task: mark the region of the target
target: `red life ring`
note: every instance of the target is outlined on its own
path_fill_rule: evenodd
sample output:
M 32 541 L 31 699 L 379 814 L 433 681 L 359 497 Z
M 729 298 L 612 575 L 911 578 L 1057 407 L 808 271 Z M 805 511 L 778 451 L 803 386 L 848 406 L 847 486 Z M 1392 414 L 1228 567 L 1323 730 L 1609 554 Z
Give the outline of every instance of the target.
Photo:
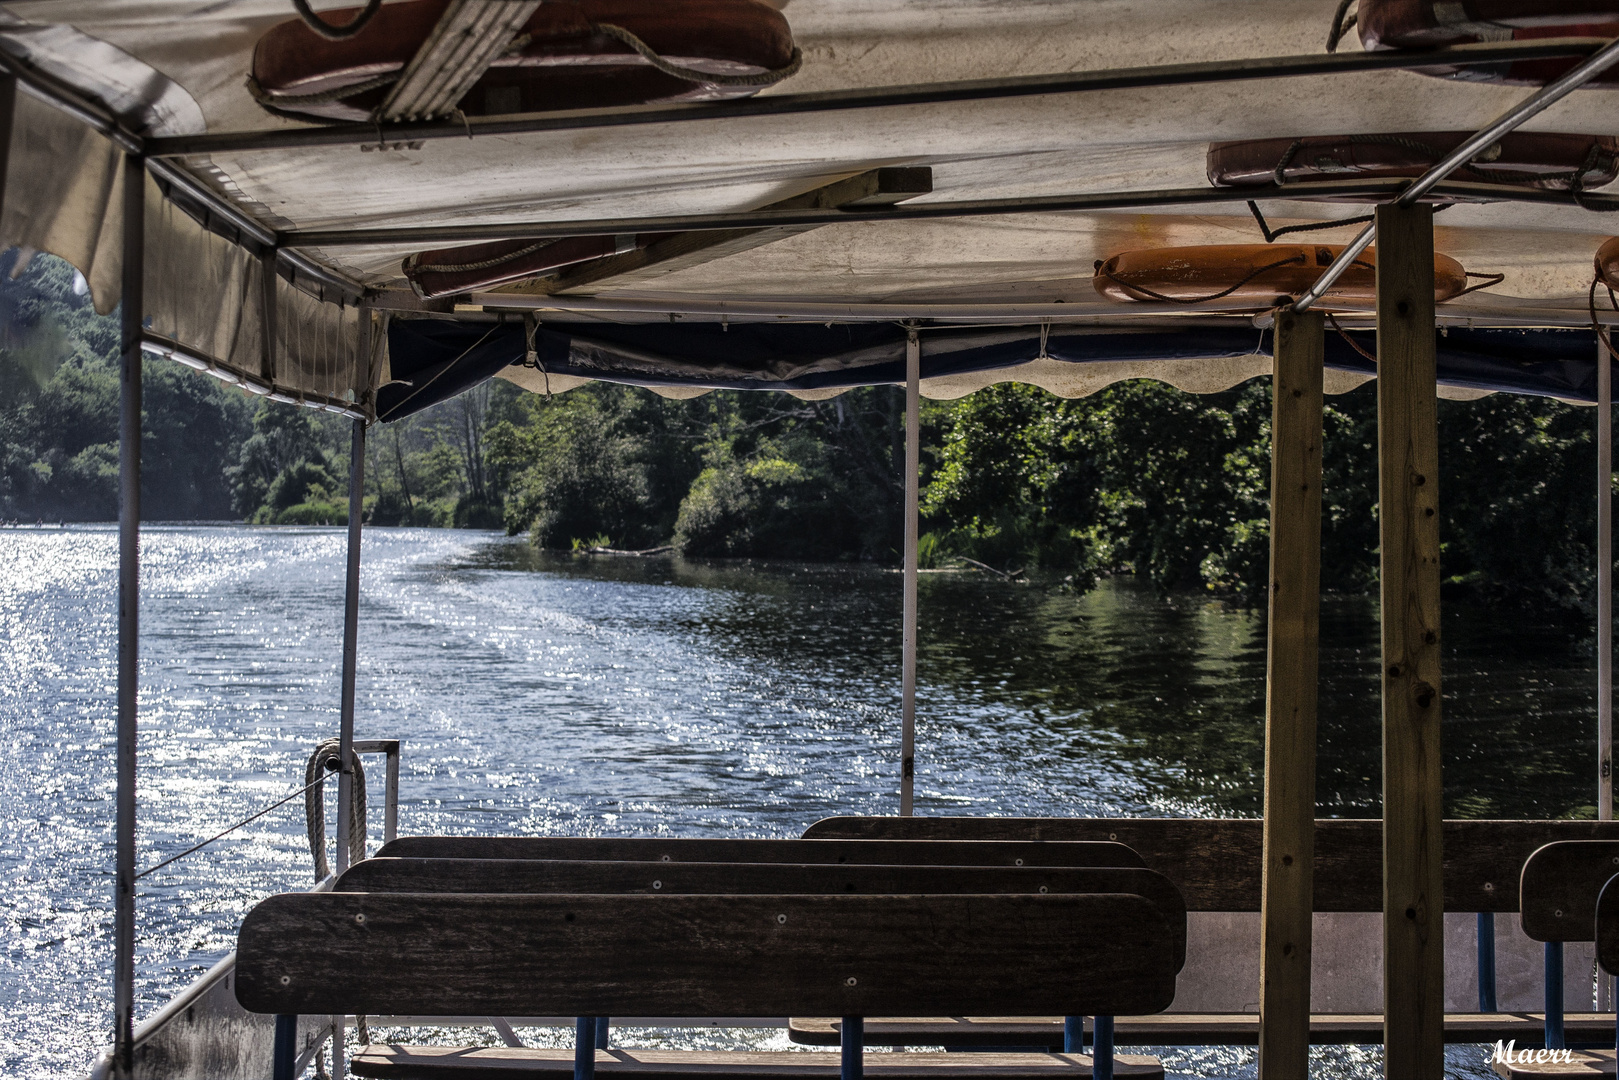
M 1308 137 L 1211 143 L 1206 156 L 1208 181 L 1216 187 L 1243 187 L 1342 179 L 1415 178 L 1472 135 L 1470 131 Z M 1607 185 L 1619 177 L 1619 139 L 1607 136 L 1512 132 L 1451 175 L 1458 180 L 1546 190 L 1589 190 Z M 1344 201 L 1360 201 L 1371 197 L 1347 196 Z
M 1619 0 L 1360 0 L 1356 16 L 1356 28 L 1365 49 L 1421 49 L 1483 41 L 1524 40 L 1552 37 L 1619 38 Z M 1463 80 L 1524 85 L 1543 85 L 1556 79 L 1581 63 L 1580 58 L 1556 58 L 1460 68 L 1446 65 L 1420 69 L 1425 73 Z M 1610 69 L 1585 85 L 1619 87 L 1619 71 Z
M 798 57 L 787 22 L 779 12 L 755 0 L 545 0 L 524 27 L 526 44 L 495 62 L 458 104 L 464 114 L 479 116 L 675 101 L 716 100 L 750 95 L 797 70 Z M 298 19 L 278 24 L 260 38 L 254 52 L 250 88 L 266 110 L 295 117 L 351 121 L 367 121 L 449 6 L 449 0 L 409 0 L 383 5 L 360 33 L 340 40 L 324 39 Z M 668 65 L 691 73 L 683 77 L 658 68 L 617 35 L 625 30 Z M 323 21 L 344 26 L 360 9 L 322 12 Z M 753 80 L 749 85 L 722 85 L 697 79 L 702 75 Z
M 419 296 L 429 299 L 533 278 L 571 265 L 643 247 L 666 234 L 642 234 L 628 237 L 588 236 L 536 241 L 509 240 L 421 252 L 405 258 L 401 269 Z
M 1217 304 L 1220 310 L 1262 310 L 1291 300 L 1309 289 L 1341 251 L 1342 245 L 1217 245 L 1135 250 L 1118 253 L 1097 264 L 1093 284 L 1100 295 L 1117 302 L 1149 301 Z M 1360 255 L 1326 293 L 1326 302 L 1375 302 L 1375 249 L 1369 249 Z M 1436 252 L 1434 263 L 1436 303 L 1451 299 L 1466 288 L 1466 272 L 1458 261 Z

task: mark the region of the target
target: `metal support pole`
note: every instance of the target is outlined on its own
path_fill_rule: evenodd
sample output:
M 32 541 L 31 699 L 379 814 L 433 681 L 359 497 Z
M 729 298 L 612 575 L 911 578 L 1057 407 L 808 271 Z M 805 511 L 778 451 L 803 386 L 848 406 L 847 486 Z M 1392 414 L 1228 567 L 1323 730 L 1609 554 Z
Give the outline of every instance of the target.
M 1094 1019 L 1093 1076 L 1094 1080 L 1114 1080 L 1114 1017 L 1098 1015 Z
M 278 1014 L 275 1018 L 273 1045 L 272 1080 L 296 1080 L 296 1069 L 298 1018 L 296 1014 Z
M 1599 778 L 1598 783 L 1598 819 L 1613 819 L 1613 614 L 1612 429 L 1612 378 L 1611 358 L 1600 336 L 1597 341 L 1597 568 L 1597 702 Z
M 1493 912 L 1478 912 L 1477 917 L 1477 968 L 1479 1013 L 1493 1013 L 1497 1011 L 1495 937 L 1495 921 Z
M 1064 1053 L 1081 1054 L 1084 1050 L 1084 1037 L 1083 1016 L 1065 1016 L 1064 1021 Z
M 574 1072 L 574 1080 L 593 1080 L 595 1071 L 595 1037 L 596 1025 L 595 1018 L 590 1016 L 576 1017 L 576 1038 Z
M 336 873 L 341 874 L 350 864 L 349 839 L 354 762 L 353 745 L 362 526 L 365 447 L 365 423 L 355 419 L 352 434 L 345 604 L 340 715 L 339 754 L 341 765 L 338 787 Z
M 920 346 L 917 330 L 911 329 L 908 334 L 906 358 L 905 437 L 905 475 L 902 666 L 902 768 L 900 810 L 902 816 L 913 815 L 915 707 L 918 629 L 919 436 L 919 402 Z
M 606 1016 L 595 1017 L 595 1038 L 594 1045 L 596 1049 L 604 1050 L 609 1048 L 610 1032 L 610 1018 Z
M 840 1080 L 863 1080 L 864 1029 L 862 1016 L 845 1016 L 841 1018 L 840 1039 Z
M 1565 1047 L 1564 1010 L 1564 951 L 1562 942 L 1547 942 L 1544 946 L 1544 1040 L 1547 1049 L 1560 1049 Z
M 116 747 L 114 966 L 114 1076 L 128 1078 L 133 1072 L 133 995 L 135 924 L 136 793 L 139 615 L 139 551 L 141 468 L 142 372 L 141 338 L 143 327 L 145 168 L 141 155 L 124 155 L 120 402 L 120 503 Z

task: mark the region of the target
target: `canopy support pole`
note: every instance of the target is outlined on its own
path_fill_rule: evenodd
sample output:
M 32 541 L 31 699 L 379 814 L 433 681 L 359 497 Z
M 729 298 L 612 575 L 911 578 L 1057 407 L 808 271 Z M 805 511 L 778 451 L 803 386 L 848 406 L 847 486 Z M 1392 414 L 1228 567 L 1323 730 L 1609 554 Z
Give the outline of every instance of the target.
M 1599 336 L 1597 343 L 1597 546 L 1597 662 L 1598 676 L 1597 699 L 1599 773 L 1598 799 L 1598 819 L 1613 819 L 1613 630 L 1612 427 L 1612 369 L 1607 347 Z
M 354 769 L 354 718 L 356 685 L 358 610 L 359 606 L 365 448 L 365 422 L 356 418 L 352 432 L 346 580 L 342 663 L 339 747 L 340 769 L 338 787 L 337 836 L 335 872 L 341 874 L 350 864 L 351 805 Z M 367 311 L 362 318 L 362 327 L 370 320 Z
M 1324 324 L 1321 314 L 1280 311 L 1276 318 L 1273 387 L 1270 567 L 1263 856 L 1259 1074 L 1265 1080 L 1292 1080 L 1308 1075 L 1310 1019 L 1317 715 Z
M 902 745 L 901 816 L 913 816 L 915 703 L 918 626 L 919 461 L 919 403 L 920 347 L 918 332 L 913 328 L 908 331 L 906 360 L 905 423 L 905 472 L 902 665 Z
M 1444 1074 L 1443 1012 L 1442 777 L 1440 750 L 1440 650 L 1438 472 L 1432 206 L 1383 204 L 1375 210 L 1379 246 L 1376 272 L 1383 703 L 1384 928 L 1385 1074 L 1393 1080 L 1441 1080 Z
M 114 963 L 114 1075 L 126 1079 L 133 1075 L 133 996 L 135 927 L 136 794 L 139 616 L 139 541 L 140 537 L 143 291 L 146 164 L 140 155 L 127 152 L 124 158 L 122 266 L 120 402 L 120 496 L 116 752 Z

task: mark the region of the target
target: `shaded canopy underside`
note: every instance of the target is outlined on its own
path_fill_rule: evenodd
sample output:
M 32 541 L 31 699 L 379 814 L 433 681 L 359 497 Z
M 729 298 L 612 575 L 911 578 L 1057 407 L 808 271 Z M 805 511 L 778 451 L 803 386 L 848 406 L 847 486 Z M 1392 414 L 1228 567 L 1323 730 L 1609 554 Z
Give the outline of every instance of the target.
M 849 385 L 902 379 L 903 314 L 1041 304 L 1040 317 L 977 318 L 978 328 L 924 332 L 924 393 L 950 398 L 996 381 L 1030 381 L 1067 397 L 1143 374 L 1204 392 L 1268 371 L 1269 338 L 1247 317 L 1180 316 L 1102 300 L 1090 285 L 1093 263 L 1126 248 L 1262 242 L 1258 227 L 1242 205 L 832 224 L 673 272 L 650 266 L 539 301 L 541 368 L 528 367 L 520 321 L 510 322 L 426 387 L 414 376 L 469 348 L 492 325 L 394 318 L 377 351 L 364 355 L 357 311 L 278 283 L 274 357 L 264 358 L 261 261 L 151 191 L 147 291 L 153 334 L 216 370 L 265 378 L 289 395 L 358 402 L 379 381 L 381 411 L 403 416 L 480 372 L 551 392 L 596 377 L 681 391 L 726 385 L 824 395 Z M 883 165 L 930 166 L 934 190 L 913 203 L 1202 186 L 1208 140 L 1480 128 L 1529 90 L 1391 71 L 429 141 L 416 149 L 325 148 L 217 153 L 176 162 L 270 230 L 512 223 L 747 210 Z M 782 6 L 806 59 L 801 73 L 766 94 L 1321 52 L 1335 0 L 1085 0 L 788 0 Z M 287 0 L 54 0 L 0 3 L 0 50 L 82 89 L 149 135 L 296 128 L 257 107 L 243 84 L 255 40 L 294 12 Z M 1465 323 L 1576 327 L 1584 317 L 1593 254 L 1612 228 L 1605 216 L 1575 207 L 1505 203 L 1455 206 L 1436 219 L 1436 247 L 1478 272 L 1506 274 L 1503 284 L 1440 309 L 1460 329 L 1441 339 L 1441 381 L 1458 394 L 1507 389 L 1589 401 L 1595 376 L 1592 334 L 1465 331 Z M 111 142 L 41 102 L 20 96 L 0 238 L 63 255 L 85 272 L 101 311 L 118 301 L 121 154 Z M 417 247 L 383 244 L 309 250 L 307 254 L 369 290 L 404 290 L 399 261 Z M 1528 130 L 1614 135 L 1616 90 L 1581 90 L 1529 123 Z M 891 305 L 893 320 L 842 326 L 740 313 L 749 305 Z M 1358 215 L 1366 207 L 1272 200 L 1264 208 L 1273 225 Z M 1345 390 L 1373 367 L 1335 335 L 1328 338 L 1329 387 Z M 1328 244 L 1348 241 L 1353 228 L 1308 234 Z M 640 315 L 611 309 L 641 299 Z M 686 313 L 674 324 L 657 307 Z

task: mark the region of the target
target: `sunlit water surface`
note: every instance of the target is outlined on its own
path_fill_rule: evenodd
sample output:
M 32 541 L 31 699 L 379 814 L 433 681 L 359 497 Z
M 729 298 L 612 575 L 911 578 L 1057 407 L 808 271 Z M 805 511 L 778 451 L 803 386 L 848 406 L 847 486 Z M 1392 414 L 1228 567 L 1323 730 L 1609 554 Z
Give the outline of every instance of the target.
M 549 557 L 493 534 L 375 529 L 366 536 L 356 735 L 403 738 L 402 832 L 791 837 L 823 815 L 897 811 L 900 575 L 867 566 L 730 565 Z M 1163 598 L 1125 581 L 1076 597 L 1054 580 L 1020 585 L 978 575 L 923 576 L 916 807 L 920 814 L 1256 815 L 1259 805 L 1264 659 L 1262 619 L 1203 597 Z M 19 1077 L 79 1075 L 109 1035 L 116 535 L 105 528 L 0 531 L 0 1024 L 0 1073 Z M 152 528 L 144 536 L 139 862 L 146 867 L 296 788 L 313 742 L 336 733 L 344 534 L 336 529 Z M 1593 729 L 1591 642 L 1511 616 L 1446 609 L 1446 811 L 1453 816 L 1557 816 L 1589 805 Z M 141 882 L 136 1015 L 146 1016 L 231 947 L 241 916 L 265 894 L 309 886 L 313 872 L 297 801 Z M 1320 797 L 1324 815 L 1376 815 L 1378 784 L 1376 610 L 1359 598 L 1324 605 Z M 1175 1077 L 1252 1077 L 1250 1049 L 1160 1050 Z M 1379 1049 L 1319 1049 L 1319 1076 L 1380 1076 Z M 1482 1048 L 1451 1048 L 1453 1076 L 1487 1077 Z M 787 1047 L 784 1035 L 719 1034 L 679 1038 Z

